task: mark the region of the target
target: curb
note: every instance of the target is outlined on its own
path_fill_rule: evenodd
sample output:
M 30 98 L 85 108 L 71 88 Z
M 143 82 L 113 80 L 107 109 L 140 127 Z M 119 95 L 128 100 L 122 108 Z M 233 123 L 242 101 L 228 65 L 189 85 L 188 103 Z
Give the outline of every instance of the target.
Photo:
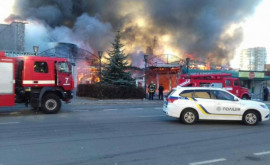
M 119 99 L 99 100 L 91 98 L 75 98 L 77 99 L 73 99 L 69 105 L 92 105 L 97 104 L 95 105 L 110 104 L 142 104 L 163 104 L 163 100 L 157 100 L 139 99 Z

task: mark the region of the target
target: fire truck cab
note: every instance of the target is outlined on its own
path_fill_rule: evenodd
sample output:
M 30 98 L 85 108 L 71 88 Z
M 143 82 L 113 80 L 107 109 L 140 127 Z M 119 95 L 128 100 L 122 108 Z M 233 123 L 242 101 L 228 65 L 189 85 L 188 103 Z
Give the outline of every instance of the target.
M 240 98 L 245 99 L 250 99 L 250 96 L 247 88 L 245 88 L 241 87 L 241 83 L 239 79 L 231 77 L 232 75 L 233 74 L 225 73 L 221 73 L 219 74 L 182 74 L 179 79 L 178 82 L 178 86 L 187 87 L 185 86 L 204 87 L 219 87 L 223 88 Z
M 0 106 L 12 106 L 16 103 L 24 103 L 27 107 L 29 103 L 33 109 L 41 109 L 45 113 L 56 113 L 60 110 L 61 106 L 61 100 L 62 100 L 68 103 L 73 96 L 72 91 L 74 87 L 74 81 L 72 75 L 71 69 L 71 65 L 66 58 L 42 57 L 34 56 L 12 57 L 6 57 L 4 52 L 0 52 Z

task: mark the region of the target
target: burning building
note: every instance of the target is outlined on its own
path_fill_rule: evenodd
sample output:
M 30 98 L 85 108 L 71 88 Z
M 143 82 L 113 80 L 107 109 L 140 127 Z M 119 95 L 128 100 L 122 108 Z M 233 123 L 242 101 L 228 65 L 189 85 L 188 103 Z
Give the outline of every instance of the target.
M 68 43 L 63 43 L 56 42 L 52 43 L 48 43 L 51 48 L 39 54 L 41 56 L 52 56 L 65 58 L 70 59 L 68 60 L 76 65 L 73 68 L 73 72 L 75 79 L 75 86 L 77 86 L 77 84 L 92 84 L 100 81 L 98 74 L 99 74 L 99 60 L 96 55 L 86 50 L 79 48 L 74 44 Z
M 177 81 L 179 74 L 180 69 L 179 65 L 169 64 L 171 65 L 169 65 L 165 64 L 167 65 L 162 65 L 152 66 L 148 67 L 147 72 L 146 70 L 147 76 L 147 84 L 150 84 L 151 80 L 152 81 L 156 84 L 157 88 L 161 85 L 164 87 L 165 91 L 166 92 L 167 92 L 177 85 Z
M 161 57 L 158 58 L 158 56 L 152 54 L 147 62 L 147 66 L 145 70 L 145 74 L 146 75 L 142 74 L 136 78 L 141 80 L 138 82 L 144 83 L 145 77 L 147 86 L 152 81 L 156 84 L 157 88 L 161 85 L 165 88 L 165 92 L 170 91 L 173 87 L 177 86 L 178 80 L 180 76 L 181 73 L 186 73 L 189 70 L 207 71 L 214 70 L 230 70 L 231 68 L 227 66 L 224 66 L 218 65 L 212 62 L 208 58 L 206 61 L 196 60 L 193 58 L 190 59 L 188 63 L 188 70 L 187 69 L 187 59 L 183 59 L 175 55 L 170 55 L 166 54 Z M 171 56 L 171 58 L 168 57 Z
M 25 40 L 25 22 L 15 21 L 17 22 L 13 22 L 10 24 L 0 24 L 0 50 L 5 51 L 21 52 L 25 50 L 24 46 Z
M 150 59 L 146 70 L 150 77 L 146 80 L 154 79 L 158 85 L 156 76 L 159 76 L 160 81 L 164 82 L 175 74 L 180 65 L 180 58 L 185 58 L 188 54 L 192 54 L 193 59 L 204 61 L 211 58 L 211 62 L 220 65 L 226 63 L 233 57 L 236 49 L 241 42 L 243 37 L 243 28 L 234 25 L 242 22 L 248 16 L 252 14 L 259 1 L 252 1 L 240 0 L 236 3 L 233 1 L 203 1 L 191 0 L 187 1 L 171 0 L 168 6 L 164 6 L 164 2 L 159 0 L 152 1 L 134 0 L 105 0 L 94 0 L 90 1 L 80 0 L 74 0 L 64 1 L 60 0 L 52 1 L 35 0 L 34 4 L 29 0 L 14 0 L 14 11 L 10 15 L 9 20 L 21 20 L 29 22 L 26 27 L 26 35 L 28 40 L 25 46 L 25 51 L 31 51 L 33 45 L 38 45 L 40 48 L 49 42 L 70 43 L 78 46 L 77 50 L 73 47 L 65 49 L 62 44 L 61 49 L 63 55 L 69 58 L 76 58 L 77 66 L 82 74 L 78 77 L 78 82 L 90 83 L 99 81 L 96 77 L 98 70 L 97 58 L 96 54 L 97 50 L 109 50 L 116 30 L 120 30 L 122 40 L 126 54 L 136 54 L 136 52 L 143 52 L 149 55 L 153 55 L 163 60 L 152 63 Z M 191 68 L 209 69 L 212 65 L 202 62 L 198 65 L 191 60 Z M 174 78 L 165 83 L 172 85 L 167 85 L 168 89 L 173 86 Z M 143 62 L 143 58 L 139 59 L 136 55 L 130 59 Z M 175 66 L 169 66 L 175 61 L 174 56 L 179 55 Z M 22 47 L 7 48 L 9 49 L 16 50 L 22 50 Z M 149 46 L 153 49 L 146 52 L 143 50 Z M 60 54 L 56 48 L 54 54 Z M 145 77 L 143 73 L 136 76 Z M 87 59 L 85 62 L 79 62 L 83 59 Z M 88 71 L 94 74 L 87 75 Z M 142 68 L 141 66 L 133 65 L 137 67 Z M 3 33 L 4 29 L 0 27 Z M 22 30 L 19 34 L 23 34 Z

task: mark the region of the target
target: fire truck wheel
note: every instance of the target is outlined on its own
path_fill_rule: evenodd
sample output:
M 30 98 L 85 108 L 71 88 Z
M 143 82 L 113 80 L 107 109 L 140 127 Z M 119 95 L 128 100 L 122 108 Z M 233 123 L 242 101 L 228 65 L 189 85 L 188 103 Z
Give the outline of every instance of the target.
M 245 95 L 242 96 L 242 99 L 247 100 L 249 99 L 249 96 L 245 94 Z
M 50 93 L 48 94 L 47 94 L 43 97 L 42 102 L 41 108 L 43 112 L 49 114 L 53 114 L 59 112 L 59 111 L 61 107 L 61 102 L 60 98 L 57 95 Z

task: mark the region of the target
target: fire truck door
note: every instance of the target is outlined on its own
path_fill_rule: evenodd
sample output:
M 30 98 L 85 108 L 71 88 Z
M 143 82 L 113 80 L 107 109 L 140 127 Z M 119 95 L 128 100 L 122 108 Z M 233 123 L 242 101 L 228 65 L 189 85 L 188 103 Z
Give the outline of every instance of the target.
M 12 60 L 11 59 L 7 59 L 4 61 L 0 59 L 0 106 L 13 106 L 15 103 L 14 85 L 14 64 Z
M 233 85 L 234 87 L 233 92 L 236 96 L 241 97 L 240 95 L 241 93 L 241 84 L 239 80 L 234 80 L 234 84 Z
M 225 80 L 225 84 L 224 89 L 225 89 L 230 92 L 232 92 L 233 89 L 231 80 Z
M 57 86 L 61 86 L 66 90 L 71 90 L 72 83 L 72 79 L 71 70 L 67 62 L 58 62 L 57 75 Z

